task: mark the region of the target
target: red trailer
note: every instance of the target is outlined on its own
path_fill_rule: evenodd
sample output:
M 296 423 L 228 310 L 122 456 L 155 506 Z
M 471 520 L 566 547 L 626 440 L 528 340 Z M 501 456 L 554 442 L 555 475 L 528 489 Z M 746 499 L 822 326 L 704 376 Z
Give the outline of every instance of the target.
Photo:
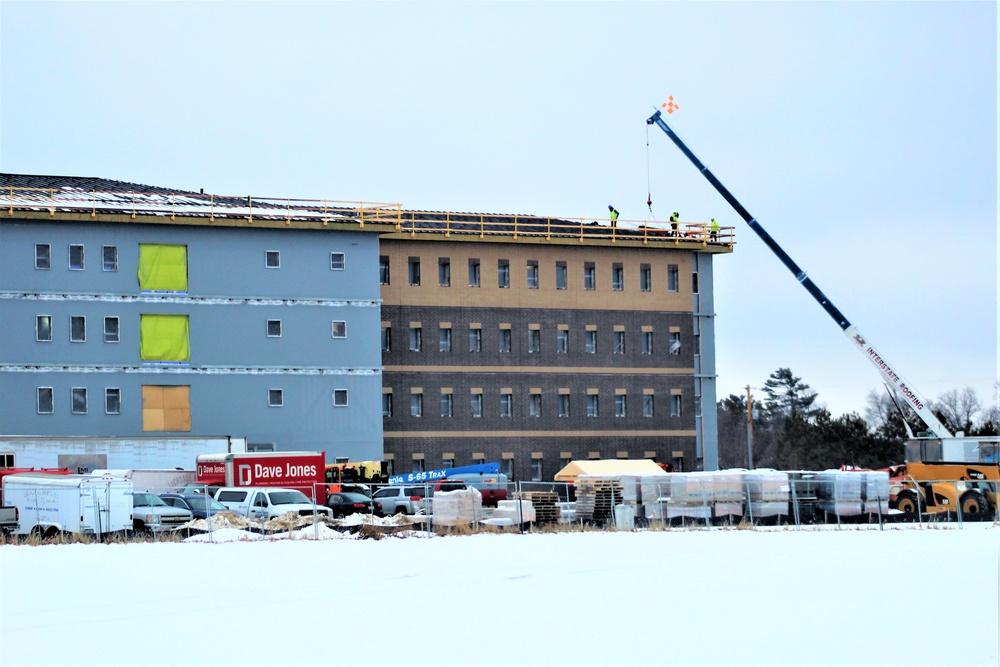
M 325 478 L 325 452 L 260 452 L 199 455 L 196 460 L 197 474 L 197 483 L 222 486 L 262 486 L 298 489 L 321 505 L 326 503 Z

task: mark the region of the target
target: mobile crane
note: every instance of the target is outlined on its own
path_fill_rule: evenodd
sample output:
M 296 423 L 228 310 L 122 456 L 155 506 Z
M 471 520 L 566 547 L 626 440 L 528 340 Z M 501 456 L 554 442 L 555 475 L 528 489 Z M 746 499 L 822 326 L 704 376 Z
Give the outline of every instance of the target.
M 928 403 L 867 340 L 753 217 L 664 121 L 661 110 L 657 109 L 646 121 L 647 125 L 657 125 L 692 163 L 833 319 L 855 346 L 878 370 L 889 393 L 898 408 L 902 400 L 926 424 L 927 431 L 915 436 L 903 417 L 909 438 L 905 447 L 906 469 L 896 496 L 896 508 L 907 514 L 919 514 L 922 508 L 933 513 L 953 511 L 957 506 L 965 514 L 980 514 L 990 509 L 997 510 L 997 492 L 1000 485 L 1000 466 L 998 462 L 999 437 L 974 438 L 965 437 L 963 433 L 953 435 L 931 410 Z

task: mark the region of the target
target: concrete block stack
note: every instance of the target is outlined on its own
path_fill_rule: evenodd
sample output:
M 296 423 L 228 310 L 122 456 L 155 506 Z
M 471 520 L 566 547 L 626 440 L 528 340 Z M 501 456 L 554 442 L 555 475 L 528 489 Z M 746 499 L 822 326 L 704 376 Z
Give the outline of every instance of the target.
M 774 518 L 788 515 L 789 507 L 789 476 L 787 472 L 760 469 L 762 470 L 750 470 L 742 472 L 742 486 L 746 491 L 748 502 L 748 509 L 746 516 L 752 520 Z
M 862 514 L 863 507 L 862 490 L 864 478 L 858 471 L 828 470 L 819 473 L 818 502 L 818 510 L 843 517 L 854 517 Z
M 454 526 L 459 523 L 472 524 L 476 523 L 483 518 L 482 503 L 482 495 L 476 488 L 434 493 L 431 500 L 432 514 L 431 518 L 433 526 Z

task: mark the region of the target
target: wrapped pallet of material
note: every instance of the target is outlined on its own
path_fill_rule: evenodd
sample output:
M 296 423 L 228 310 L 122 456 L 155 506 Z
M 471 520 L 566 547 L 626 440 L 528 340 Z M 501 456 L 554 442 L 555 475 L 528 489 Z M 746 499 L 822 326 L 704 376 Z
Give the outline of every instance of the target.
M 787 472 L 764 469 L 742 471 L 742 485 L 746 492 L 748 500 L 746 516 L 752 520 L 776 517 L 787 516 L 789 509 L 789 477 Z
M 699 519 L 707 522 L 711 519 L 712 507 L 709 505 L 680 504 L 668 503 L 665 507 L 665 519 L 684 518 Z
M 575 502 L 560 502 L 556 504 L 559 509 L 560 513 L 559 523 L 575 523 L 577 519 L 576 512 L 576 506 Z
M 790 494 L 789 498 L 790 506 L 789 516 L 798 523 L 811 523 L 815 520 L 818 506 L 818 479 L 819 473 L 814 471 L 789 471 Z
M 714 480 L 715 498 L 716 502 L 735 503 L 742 503 L 744 497 L 743 484 L 743 474 L 739 471 L 718 471 L 711 473 Z
M 649 505 L 658 504 L 660 500 L 668 498 L 670 494 L 670 478 L 669 474 L 663 474 L 661 475 L 642 475 L 640 481 L 640 486 L 641 500 L 644 505 Z
M 669 499 L 670 504 L 683 505 L 711 505 L 714 500 L 714 480 L 711 473 L 669 473 L 670 492 Z
M 764 503 L 779 502 L 788 502 L 789 494 L 789 477 L 787 472 L 765 469 L 743 471 L 742 475 L 743 479 L 742 483 L 750 500 Z
M 434 493 L 431 504 L 432 510 L 432 523 L 436 526 L 454 526 L 460 523 L 471 524 L 478 522 L 483 516 L 482 507 L 482 495 L 476 488 Z
M 532 523 L 536 521 L 536 515 L 533 503 L 529 500 L 516 499 L 512 500 L 500 500 L 493 513 L 492 518 L 497 519 L 511 519 L 514 525 Z
M 888 514 L 890 488 L 888 471 L 864 471 L 859 474 L 863 477 L 862 488 L 862 498 L 864 505 L 863 509 L 864 513 L 884 516 Z
M 639 487 L 639 483 L 640 475 L 622 475 L 618 480 L 622 486 L 622 500 L 629 505 L 634 505 L 639 502 L 641 495 L 641 491 Z
M 863 509 L 862 490 L 863 475 L 858 472 L 838 470 L 827 470 L 819 473 L 818 498 L 818 506 L 821 511 L 840 516 L 857 516 L 861 514 Z

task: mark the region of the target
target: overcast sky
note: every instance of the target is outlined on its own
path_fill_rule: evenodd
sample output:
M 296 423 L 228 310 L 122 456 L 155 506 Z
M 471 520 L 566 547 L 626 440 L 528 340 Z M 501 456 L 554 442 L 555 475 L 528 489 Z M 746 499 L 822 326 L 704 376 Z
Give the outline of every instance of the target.
M 605 217 L 610 203 L 627 219 L 652 217 L 663 220 L 675 209 L 689 222 L 715 218 L 737 230 L 735 253 L 716 258 L 718 397 L 760 386 L 778 367 L 790 367 L 836 415 L 863 409 L 867 392 L 882 386 L 878 372 L 666 137 L 644 120 L 671 94 L 681 106 L 668 123 L 896 369 L 929 400 L 948 390 L 974 387 L 984 401 L 992 401 L 998 366 L 997 115 L 997 5 L 993 2 L 405 3 L 31 3 L 0 2 L 0 167 L 4 172 L 90 176 L 224 194 L 395 202 L 416 209 Z

